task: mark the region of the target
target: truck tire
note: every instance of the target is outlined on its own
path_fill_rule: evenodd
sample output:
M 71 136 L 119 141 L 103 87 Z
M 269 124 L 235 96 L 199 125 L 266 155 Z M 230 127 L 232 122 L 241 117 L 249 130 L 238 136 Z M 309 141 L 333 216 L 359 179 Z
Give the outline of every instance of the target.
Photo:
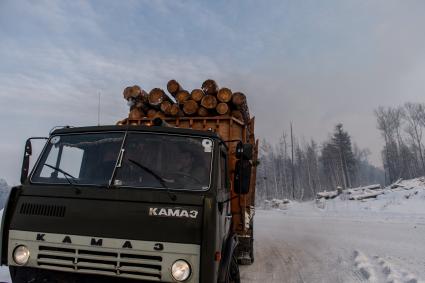
M 240 283 L 240 274 L 238 262 L 235 256 L 233 254 L 232 259 L 228 272 L 226 279 L 226 283 Z
M 250 246 L 250 250 L 249 254 L 251 259 L 251 264 L 255 263 L 254 262 L 254 237 L 253 224 L 252 222 L 251 229 L 251 237 Z
M 254 262 L 254 247 L 253 240 L 251 240 L 250 246 L 250 250 L 249 254 L 250 258 L 250 264 L 253 264 Z

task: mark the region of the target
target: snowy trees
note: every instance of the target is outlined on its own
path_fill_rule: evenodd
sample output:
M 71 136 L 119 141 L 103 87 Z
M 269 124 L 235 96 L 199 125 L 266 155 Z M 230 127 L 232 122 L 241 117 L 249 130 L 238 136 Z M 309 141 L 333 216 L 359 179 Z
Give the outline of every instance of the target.
M 382 153 L 384 166 L 386 175 L 386 183 L 391 183 L 400 178 L 413 178 L 424 174 L 425 170 L 425 156 L 423 142 L 423 135 L 425 128 L 425 104 L 421 103 L 406 103 L 404 106 L 395 108 L 391 107 L 386 108 L 380 107 L 374 111 L 377 119 L 377 124 L 385 143 Z
M 323 145 L 321 157 L 324 167 L 325 172 L 331 179 L 331 184 L 335 186 L 339 185 L 344 188 L 351 188 L 352 180 L 354 176 L 356 167 L 355 166 L 356 162 L 355 161 L 351 143 L 351 139 L 347 132 L 343 131 L 343 124 L 337 124 L 335 128 L 333 135 L 330 140 Z
M 330 139 L 321 146 L 314 140 L 306 141 L 295 138 L 293 144 L 288 134 L 283 132 L 278 143 L 274 145 L 263 139 L 260 150 L 260 165 L 257 170 L 257 196 L 260 201 L 271 198 L 306 200 L 314 198 L 318 192 L 325 190 L 335 190 L 337 186 L 344 187 L 359 186 L 374 183 L 381 183 L 383 174 L 380 170 L 369 164 L 367 159 L 368 150 L 359 150 L 356 146 L 352 147 L 350 135 L 343 130 L 343 125 L 338 123 Z M 294 153 L 292 160 L 292 148 Z

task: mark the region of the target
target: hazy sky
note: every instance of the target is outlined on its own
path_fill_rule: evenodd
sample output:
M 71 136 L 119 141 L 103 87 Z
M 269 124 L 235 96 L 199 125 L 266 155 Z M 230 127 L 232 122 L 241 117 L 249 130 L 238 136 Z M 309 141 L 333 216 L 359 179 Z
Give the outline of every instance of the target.
M 112 124 L 126 116 L 128 110 L 122 96 L 124 86 L 136 84 L 147 90 L 156 87 L 165 88 L 168 80 L 175 77 L 187 89 L 198 88 L 204 79 L 213 78 L 221 85 L 247 93 L 251 112 L 257 117 L 257 136 L 276 141 L 292 119 L 296 135 L 308 139 L 325 140 L 336 123 L 342 122 L 354 141 L 362 148 L 368 148 L 372 151 L 371 162 L 380 165 L 380 150 L 383 143 L 377 131 L 373 110 L 379 105 L 394 106 L 409 101 L 423 101 L 425 90 L 425 1 L 358 0 L 308 1 L 159 1 L 30 1 L 0 0 L 0 175 L 13 184 L 18 183 L 24 142 L 27 137 L 47 135 L 52 127 L 58 125 L 93 125 L 97 123 L 97 109 L 98 93 L 102 93 L 101 124 Z

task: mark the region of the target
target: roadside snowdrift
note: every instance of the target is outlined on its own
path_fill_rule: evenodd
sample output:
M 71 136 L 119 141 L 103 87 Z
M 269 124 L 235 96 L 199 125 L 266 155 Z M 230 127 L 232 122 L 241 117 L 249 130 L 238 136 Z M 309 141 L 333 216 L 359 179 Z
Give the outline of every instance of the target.
M 310 215 L 321 216 L 356 217 L 363 219 L 373 218 L 375 220 L 378 218 L 387 221 L 404 221 L 425 223 L 425 178 L 421 177 L 416 179 L 401 181 L 383 189 L 371 190 L 367 188 L 363 194 L 368 194 L 371 192 L 378 192 L 375 197 L 363 199 L 352 199 L 353 192 L 344 192 L 332 199 L 321 198 L 314 201 L 298 203 L 300 202 L 295 202 L 280 204 L 278 200 L 273 201 L 274 207 L 283 211 L 287 214 L 296 215 Z M 358 191 L 353 194 L 358 196 L 363 193 Z

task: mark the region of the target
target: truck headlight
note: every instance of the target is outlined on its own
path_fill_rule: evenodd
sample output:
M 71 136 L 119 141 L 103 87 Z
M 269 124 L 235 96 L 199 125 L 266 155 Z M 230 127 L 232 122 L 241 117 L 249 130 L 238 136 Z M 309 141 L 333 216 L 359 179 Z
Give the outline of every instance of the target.
M 30 253 L 29 249 L 25 246 L 24 245 L 20 245 L 14 249 L 13 256 L 13 258 L 16 264 L 21 265 L 25 265 L 28 261 L 30 257 Z
M 189 263 L 183 260 L 178 260 L 174 262 L 171 269 L 171 273 L 174 279 L 180 282 L 187 280 L 191 274 L 191 269 Z

